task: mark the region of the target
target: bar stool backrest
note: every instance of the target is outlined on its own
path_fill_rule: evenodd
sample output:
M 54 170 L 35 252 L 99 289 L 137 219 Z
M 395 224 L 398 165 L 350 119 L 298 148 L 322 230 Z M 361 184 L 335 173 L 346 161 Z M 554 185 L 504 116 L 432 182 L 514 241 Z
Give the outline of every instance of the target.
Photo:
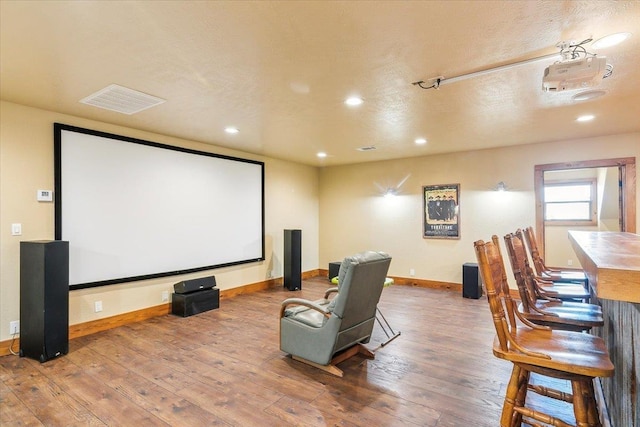
M 528 227 L 524 230 L 524 234 L 520 228 L 517 233 L 519 232 L 519 237 L 525 240 L 535 269 L 536 274 L 539 276 L 543 275 L 548 269 L 545 264 L 544 261 L 540 255 L 537 245 L 535 234 L 533 227 Z
M 494 235 L 491 242 L 485 242 L 481 240 L 475 242 L 474 245 L 480 273 L 487 292 L 487 296 L 501 350 L 505 352 L 509 352 L 510 335 L 513 331 L 515 333 L 517 327 L 514 308 L 515 303 L 511 298 L 509 294 L 508 284 L 505 276 L 499 248 L 496 244 L 498 237 Z

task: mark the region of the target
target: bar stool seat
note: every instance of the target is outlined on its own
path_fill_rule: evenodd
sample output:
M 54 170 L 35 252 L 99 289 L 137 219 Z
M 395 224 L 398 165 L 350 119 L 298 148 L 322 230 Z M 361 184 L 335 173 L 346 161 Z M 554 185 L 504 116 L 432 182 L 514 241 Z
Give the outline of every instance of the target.
M 523 313 L 526 318 L 534 323 L 551 327 L 553 329 L 558 329 L 578 331 L 587 331 L 594 327 L 601 327 L 604 323 L 602 312 L 599 306 L 593 304 L 560 302 L 559 305 L 554 305 L 554 302 L 546 301 L 538 301 L 535 305 L 535 309 L 525 310 L 523 302 L 518 305 L 518 310 Z M 586 308 L 580 307 L 572 307 L 570 304 L 577 306 L 581 304 L 587 306 Z
M 529 370 L 533 372 L 540 370 L 548 374 L 544 369 L 559 371 L 558 378 L 565 378 L 563 372 L 573 375 L 581 375 L 591 377 L 607 377 L 613 374 L 614 367 L 608 356 L 607 350 L 603 340 L 590 334 L 559 330 L 540 330 L 523 327 L 519 327 L 513 337 L 513 343 L 526 349 L 528 353 L 523 353 L 511 351 L 504 351 L 500 346 L 498 337 L 494 339 L 493 353 L 496 357 L 529 366 Z M 537 353 L 544 356 L 531 355 Z

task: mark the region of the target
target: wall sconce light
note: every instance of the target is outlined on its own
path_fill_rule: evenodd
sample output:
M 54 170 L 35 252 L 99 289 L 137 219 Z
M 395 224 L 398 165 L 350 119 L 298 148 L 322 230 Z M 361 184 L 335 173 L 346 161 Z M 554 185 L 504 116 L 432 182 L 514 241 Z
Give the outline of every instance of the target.
M 495 191 L 503 192 L 507 190 L 507 188 L 506 184 L 502 181 L 500 181 L 495 188 Z
M 398 194 L 398 190 L 394 188 L 388 188 L 384 193 L 383 197 L 384 196 L 386 198 L 390 198 L 394 197 Z
M 376 194 L 383 197 L 388 198 L 392 198 L 402 194 L 402 187 L 407 180 L 411 176 L 408 173 L 396 186 L 387 179 L 381 184 L 377 182 L 373 183 L 377 189 Z

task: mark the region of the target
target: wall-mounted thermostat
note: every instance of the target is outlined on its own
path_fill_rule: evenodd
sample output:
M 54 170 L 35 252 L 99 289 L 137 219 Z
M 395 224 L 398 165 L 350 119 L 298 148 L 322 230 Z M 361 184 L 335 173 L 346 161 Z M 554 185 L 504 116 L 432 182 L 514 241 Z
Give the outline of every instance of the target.
M 53 192 L 50 190 L 37 190 L 37 199 L 38 201 L 49 202 L 53 201 Z

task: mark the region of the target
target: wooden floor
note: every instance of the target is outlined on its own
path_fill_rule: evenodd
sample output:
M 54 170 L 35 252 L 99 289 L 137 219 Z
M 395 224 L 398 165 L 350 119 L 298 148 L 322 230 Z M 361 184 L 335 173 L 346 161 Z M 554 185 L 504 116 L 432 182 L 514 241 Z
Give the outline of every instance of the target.
M 3 427 L 25 425 L 68 426 L 104 425 L 115 426 L 201 426 L 205 425 L 260 426 L 452 426 L 497 427 L 511 364 L 494 358 L 491 351 L 494 333 L 486 297 L 476 300 L 462 298 L 457 292 L 402 286 L 385 287 L 379 307 L 395 330 L 401 330 L 401 336 L 384 347 L 378 345 L 387 338 L 377 324 L 368 347 L 377 351 L 375 361 L 356 357 L 340 365 L 345 371 L 345 378 L 338 378 L 293 360 L 278 349 L 278 313 L 281 300 L 289 297 L 320 298 L 329 284 L 326 278 L 314 278 L 303 283 L 303 290 L 294 292 L 274 289 L 222 300 L 220 309 L 185 318 L 165 316 L 72 340 L 69 354 L 42 364 L 34 360 L 12 356 L 0 357 L 0 423 Z M 559 407 L 557 413 L 565 414 L 572 423 L 570 408 Z

